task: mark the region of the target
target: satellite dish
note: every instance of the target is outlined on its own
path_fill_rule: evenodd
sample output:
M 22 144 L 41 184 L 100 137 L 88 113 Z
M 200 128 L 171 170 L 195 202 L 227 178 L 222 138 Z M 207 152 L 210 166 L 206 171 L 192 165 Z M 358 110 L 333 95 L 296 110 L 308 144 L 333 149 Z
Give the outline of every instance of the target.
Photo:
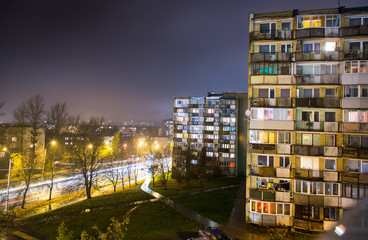
M 245 111 L 245 114 L 248 118 L 251 114 L 251 111 L 249 109 Z

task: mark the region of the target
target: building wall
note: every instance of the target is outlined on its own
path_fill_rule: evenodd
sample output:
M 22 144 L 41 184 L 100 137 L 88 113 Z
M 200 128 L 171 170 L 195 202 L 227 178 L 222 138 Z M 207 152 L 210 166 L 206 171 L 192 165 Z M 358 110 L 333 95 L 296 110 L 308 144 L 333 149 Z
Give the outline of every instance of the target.
M 368 194 L 368 102 L 368 85 L 365 85 L 368 72 L 368 7 L 323 9 L 303 11 L 297 10 L 273 13 L 249 14 L 249 27 L 250 35 L 249 50 L 248 87 L 249 107 L 251 114 L 248 126 L 249 148 L 248 155 L 246 221 L 263 225 L 282 225 L 310 231 L 325 231 L 331 229 L 344 213 L 344 209 L 350 208 L 362 197 Z

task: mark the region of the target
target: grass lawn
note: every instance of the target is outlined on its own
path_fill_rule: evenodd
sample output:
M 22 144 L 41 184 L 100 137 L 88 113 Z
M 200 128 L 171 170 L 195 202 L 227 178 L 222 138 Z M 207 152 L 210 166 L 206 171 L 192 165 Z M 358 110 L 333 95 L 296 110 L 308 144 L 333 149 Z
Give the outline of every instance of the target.
M 167 184 L 167 189 L 165 190 L 163 186 L 159 181 L 159 179 L 156 179 L 155 183 L 155 187 L 152 187 L 152 180 L 150 186 L 152 190 L 157 192 L 165 196 L 169 196 L 178 195 L 186 193 L 198 191 L 213 188 L 219 187 L 239 184 L 239 179 L 235 178 L 220 178 L 222 179 L 205 180 L 204 183 L 203 188 L 200 187 L 200 184 L 198 180 L 192 180 L 191 183 L 191 187 L 188 191 L 184 182 L 183 183 L 179 183 L 174 179 L 170 179 Z
M 136 201 L 144 200 L 153 198 L 152 196 L 144 192 L 140 188 L 140 184 L 129 189 L 127 189 L 110 194 L 92 198 L 93 199 L 84 200 L 80 202 L 73 204 L 48 212 L 30 217 L 25 219 L 26 220 L 41 219 L 45 217 L 50 216 L 62 214 L 77 211 L 81 211 L 85 209 L 91 209 L 106 206 L 112 206 L 119 205 Z
M 226 189 L 192 195 L 187 196 L 173 199 L 174 201 L 195 212 L 203 216 L 221 224 L 226 225 L 228 222 L 234 205 L 238 190 L 238 186 Z
M 80 214 L 75 216 L 70 216 L 50 221 L 31 224 L 33 225 L 27 227 L 35 231 L 54 238 L 57 236 L 57 229 L 62 222 L 64 221 L 68 229 L 73 231 L 75 236 L 80 237 L 81 232 L 85 230 L 90 234 L 94 233 L 92 227 L 96 225 L 100 230 L 105 231 L 108 226 L 111 222 L 111 217 L 119 218 L 125 215 L 129 209 L 133 208 L 135 206 L 127 206 L 123 207 L 119 207 L 111 209 L 107 209 L 102 211 Z
M 152 203 L 144 204 L 136 209 L 132 214 L 130 218 L 130 222 L 128 226 L 128 231 L 125 240 L 141 239 L 143 240 L 158 239 L 173 236 L 179 235 L 186 232 L 197 232 L 203 225 L 194 220 L 193 220 L 172 208 L 161 202 Z

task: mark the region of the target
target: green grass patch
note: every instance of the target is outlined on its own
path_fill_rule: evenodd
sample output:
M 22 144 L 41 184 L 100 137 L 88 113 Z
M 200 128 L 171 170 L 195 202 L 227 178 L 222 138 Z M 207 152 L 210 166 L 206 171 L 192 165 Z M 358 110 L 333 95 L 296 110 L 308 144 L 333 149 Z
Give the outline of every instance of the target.
M 130 218 L 130 222 L 128 226 L 128 231 L 126 236 L 124 239 L 128 240 L 133 239 L 131 240 L 141 239 L 145 240 L 156 239 L 164 238 L 170 236 L 174 236 L 184 232 L 197 232 L 203 225 L 194 220 L 193 220 L 174 209 L 161 202 L 152 203 L 144 204 L 136 209 L 132 214 Z
M 157 192 L 165 196 L 170 196 L 183 194 L 202 190 L 219 187 L 239 184 L 240 180 L 236 178 L 218 178 L 220 179 L 216 179 L 206 180 L 204 181 L 203 188 L 201 188 L 200 183 L 198 180 L 192 180 L 191 183 L 191 187 L 188 191 L 184 182 L 180 183 L 176 182 L 178 181 L 174 179 L 169 179 L 168 183 L 167 184 L 167 189 L 165 190 L 163 186 L 158 179 L 155 181 L 155 187 L 152 187 L 152 180 L 150 186 L 152 190 Z
M 191 210 L 203 216 L 221 224 L 226 225 L 229 221 L 238 191 L 238 187 L 233 187 L 227 189 L 219 190 L 192 195 L 187 196 L 173 199 L 174 201 Z
M 24 220 L 28 220 L 41 219 L 50 216 L 58 215 L 71 212 L 77 211 L 81 211 L 85 209 L 91 209 L 106 206 L 112 206 L 119 205 L 136 201 L 151 199 L 154 197 L 144 192 L 140 188 L 140 184 L 131 188 L 107 195 L 96 197 L 73 204 L 48 212 L 30 217 Z
M 101 211 L 86 213 L 74 216 L 65 217 L 51 221 L 43 222 L 39 223 L 35 223 L 27 227 L 32 230 L 54 238 L 57 236 L 57 229 L 62 222 L 64 221 L 68 229 L 73 231 L 75 236 L 79 238 L 82 231 L 87 231 L 90 235 L 95 232 L 91 228 L 96 225 L 100 230 L 105 231 L 111 222 L 111 218 L 114 217 L 118 219 L 125 215 L 129 209 L 133 208 L 135 206 L 126 206 L 124 207 L 119 207 L 111 209 L 108 209 Z

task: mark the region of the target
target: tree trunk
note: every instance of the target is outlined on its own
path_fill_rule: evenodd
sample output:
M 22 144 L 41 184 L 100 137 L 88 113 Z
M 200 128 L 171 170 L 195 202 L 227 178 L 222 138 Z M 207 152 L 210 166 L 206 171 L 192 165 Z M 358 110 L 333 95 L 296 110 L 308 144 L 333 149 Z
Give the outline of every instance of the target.
M 52 198 L 53 184 L 53 176 L 51 179 L 50 187 L 49 196 L 49 200 L 53 199 Z
M 114 189 L 114 192 L 116 192 L 116 184 L 113 185 Z
M 91 199 L 91 187 L 87 186 L 89 187 L 86 186 L 86 193 L 87 199 Z
M 23 194 L 23 198 L 21 208 L 24 209 L 26 196 L 29 188 L 29 184 L 26 184 L 26 188 Z

